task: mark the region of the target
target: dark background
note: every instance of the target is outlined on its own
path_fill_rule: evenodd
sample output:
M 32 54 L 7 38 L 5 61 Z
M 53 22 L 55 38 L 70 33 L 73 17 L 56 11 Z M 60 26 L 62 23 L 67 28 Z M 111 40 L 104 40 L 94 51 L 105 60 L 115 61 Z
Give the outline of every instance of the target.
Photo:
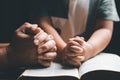
M 30 14 L 29 13 L 31 8 L 29 7 L 34 5 L 31 4 L 31 3 L 35 4 L 33 3 L 34 1 L 34 0 L 0 0 L 0 42 L 6 42 L 10 41 L 11 37 L 13 34 L 15 28 L 17 28 L 26 21 L 29 21 L 30 20 L 30 16 L 29 18 Z M 104 51 L 118 54 L 120 55 L 120 22 L 115 22 L 114 27 L 113 37 L 109 45 Z M 119 16 L 120 14 L 120 0 L 114 0 L 116 1 L 116 5 Z M 35 1 L 39 1 L 40 0 L 36 0 Z M 9 37 L 8 35 L 9 33 Z

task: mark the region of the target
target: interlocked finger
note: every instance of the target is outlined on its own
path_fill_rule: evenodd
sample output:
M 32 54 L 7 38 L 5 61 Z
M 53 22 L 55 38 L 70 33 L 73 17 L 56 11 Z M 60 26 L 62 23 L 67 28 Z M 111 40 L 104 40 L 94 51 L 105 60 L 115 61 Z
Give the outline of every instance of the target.
M 42 45 L 41 44 L 38 48 L 38 54 L 41 54 L 48 51 L 53 48 L 56 44 L 54 40 L 50 40 L 48 41 Z
M 75 46 L 71 46 L 69 47 L 70 51 L 80 54 L 83 53 L 83 48 L 81 47 Z
M 68 64 L 72 65 L 76 67 L 79 67 L 81 64 L 81 59 L 77 57 L 67 57 L 67 60 Z
M 57 55 L 57 53 L 55 52 L 47 52 L 47 53 L 40 55 L 38 55 L 38 60 L 42 60 L 53 61 Z
M 34 37 L 34 41 L 35 45 L 39 45 L 44 42 L 46 41 L 44 40 L 46 40 L 48 36 L 47 33 L 46 33 L 42 31 L 35 36 Z

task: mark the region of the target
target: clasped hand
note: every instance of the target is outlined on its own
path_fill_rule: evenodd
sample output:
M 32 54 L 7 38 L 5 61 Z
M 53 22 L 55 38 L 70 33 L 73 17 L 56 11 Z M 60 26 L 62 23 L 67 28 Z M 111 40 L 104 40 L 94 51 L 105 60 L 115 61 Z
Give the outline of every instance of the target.
M 91 58 L 91 54 L 93 49 L 92 48 L 92 47 L 89 43 L 85 41 L 83 37 L 79 37 L 77 36 L 73 38 L 70 38 L 67 43 L 67 46 L 66 46 L 61 54 L 62 54 L 61 58 L 63 63 L 69 65 L 76 67 L 79 67 L 83 61 L 84 62 L 85 60 L 89 60 L 87 59 Z
M 30 65 L 39 64 L 46 67 L 49 66 L 50 66 L 51 61 L 56 57 L 56 44 L 52 36 L 53 35 L 49 35 L 46 33 L 35 24 L 25 23 L 21 26 L 15 31 L 15 35 L 14 35 L 12 40 L 8 49 L 8 60 L 11 64 L 12 65 L 18 66 L 25 65 Z

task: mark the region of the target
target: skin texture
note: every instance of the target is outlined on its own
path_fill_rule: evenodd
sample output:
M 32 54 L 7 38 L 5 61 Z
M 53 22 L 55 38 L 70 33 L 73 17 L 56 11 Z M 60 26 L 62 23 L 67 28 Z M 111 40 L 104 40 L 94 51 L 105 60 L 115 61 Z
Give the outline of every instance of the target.
M 53 35 L 54 38 L 56 42 L 57 50 L 58 54 L 57 54 L 59 59 L 60 59 L 62 63 L 70 65 L 77 67 L 78 67 L 82 64 L 81 63 L 95 56 L 104 49 L 105 49 L 105 48 L 109 43 L 111 39 L 113 30 L 113 21 L 109 20 L 105 20 L 101 19 L 96 20 L 94 27 L 94 29 L 93 33 L 89 39 L 87 40 L 89 41 L 85 41 L 83 37 L 82 36 L 80 37 L 75 37 L 68 40 L 68 42 L 64 42 L 62 38 L 60 36 L 55 30 L 52 25 L 50 17 L 46 16 L 47 17 L 41 17 L 39 21 L 38 22 L 38 23 L 44 31 L 48 33 L 49 34 Z
M 28 66 L 36 64 L 39 64 L 46 67 L 50 66 L 51 62 L 56 56 L 56 44 L 53 37 L 51 36 L 53 35 L 49 35 L 46 33 L 35 24 L 25 23 L 16 30 L 12 40 L 10 43 L 1 43 L 0 46 L 0 66 L 1 70 L 3 68 L 9 67 L 24 66 Z

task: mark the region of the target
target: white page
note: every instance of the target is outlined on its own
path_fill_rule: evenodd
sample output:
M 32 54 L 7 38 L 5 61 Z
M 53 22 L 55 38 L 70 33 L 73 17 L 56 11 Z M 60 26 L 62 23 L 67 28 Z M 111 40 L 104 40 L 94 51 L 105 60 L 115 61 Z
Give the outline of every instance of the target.
M 100 70 L 104 70 L 113 71 L 120 72 L 120 56 L 115 55 L 115 54 L 104 53 L 100 53 L 100 54 L 93 58 L 83 63 L 79 69 L 79 72 L 80 76 L 81 76 L 86 73 L 91 71 Z
M 60 64 L 56 63 L 52 63 L 50 67 L 41 69 L 29 69 L 25 70 L 21 76 L 26 76 L 30 77 L 28 76 L 35 77 L 46 77 L 59 76 L 73 76 L 77 78 L 79 78 L 78 69 L 76 68 L 72 68 L 64 67 Z

